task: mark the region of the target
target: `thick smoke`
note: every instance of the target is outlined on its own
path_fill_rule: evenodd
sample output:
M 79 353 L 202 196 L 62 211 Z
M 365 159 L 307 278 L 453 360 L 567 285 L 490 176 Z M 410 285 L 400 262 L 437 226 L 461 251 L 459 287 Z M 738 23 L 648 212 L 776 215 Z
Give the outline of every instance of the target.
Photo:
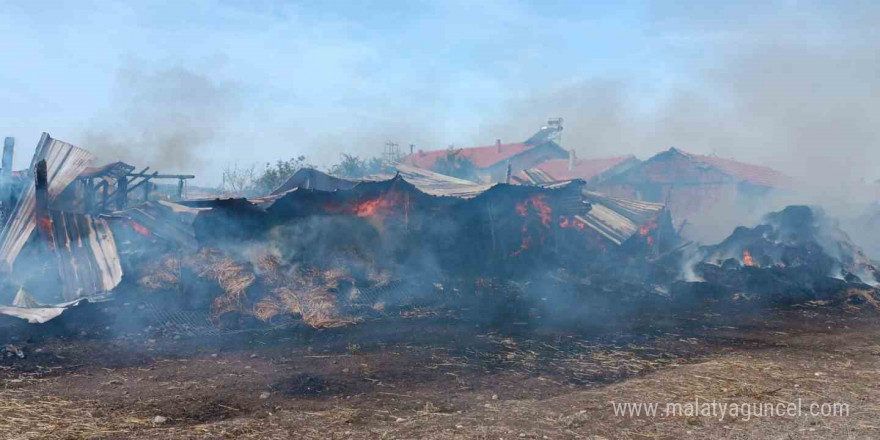
M 754 222 L 760 214 L 793 203 L 820 204 L 836 215 L 852 215 L 878 196 L 876 180 L 880 175 L 880 66 L 877 38 L 880 24 L 880 6 L 866 1 L 853 5 L 821 5 L 810 2 L 719 5 L 713 2 L 711 8 L 697 5 L 688 8 L 660 3 L 651 11 L 649 32 L 654 42 L 648 50 L 664 52 L 667 60 L 656 84 L 637 83 L 628 78 L 605 77 L 591 78 L 564 86 L 535 91 L 526 98 L 512 102 L 508 116 L 485 126 L 483 132 L 514 133 L 524 139 L 533 127 L 549 117 L 562 116 L 566 121 L 562 144 L 584 158 L 634 153 L 642 159 L 673 146 L 692 153 L 710 154 L 773 167 L 797 178 L 796 189 L 777 196 L 759 207 L 725 206 L 708 216 L 710 225 L 697 235 L 708 239 L 724 237 L 735 224 Z M 719 225 L 716 219 L 736 219 L 735 223 Z M 646 66 L 646 71 L 658 71 L 657 66 Z
M 204 74 L 178 67 L 154 70 L 129 67 L 119 71 L 109 118 L 101 118 L 101 125 L 93 128 L 86 133 L 82 145 L 97 154 L 100 163 L 121 160 L 140 167 L 149 166 L 155 171 L 197 173 L 209 160 L 211 143 L 219 138 L 223 129 L 235 116 L 240 106 L 235 85 L 220 82 Z
M 713 154 L 773 166 L 790 174 L 837 185 L 877 178 L 880 165 L 880 129 L 880 61 L 876 36 L 880 27 L 880 7 L 866 6 L 865 11 L 824 11 L 799 3 L 791 8 L 763 6 L 735 8 L 718 15 L 725 19 L 671 16 L 659 8 L 655 13 L 652 27 L 658 50 L 665 50 L 672 61 L 668 67 L 682 81 L 653 86 L 639 85 L 626 78 L 589 78 L 567 86 L 531 92 L 530 97 L 513 102 L 508 116 L 486 127 L 484 131 L 516 133 L 522 138 L 549 116 L 563 116 L 567 122 L 563 140 L 566 147 L 578 150 L 580 157 L 634 153 L 644 158 L 672 146 L 696 153 Z

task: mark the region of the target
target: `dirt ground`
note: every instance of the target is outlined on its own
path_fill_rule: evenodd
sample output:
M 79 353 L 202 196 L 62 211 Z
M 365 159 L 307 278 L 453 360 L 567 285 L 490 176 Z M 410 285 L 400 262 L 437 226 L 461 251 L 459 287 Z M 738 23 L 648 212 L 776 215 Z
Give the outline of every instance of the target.
M 6 339 L 25 352 L 23 360 L 9 352 L 0 362 L 0 438 L 69 439 L 253 438 L 564 439 L 674 439 L 685 438 L 764 439 L 861 439 L 880 438 L 880 318 L 875 313 L 842 311 L 826 305 L 775 311 L 695 314 L 672 319 L 647 316 L 614 326 L 605 332 L 522 325 L 498 328 L 451 316 L 402 316 L 334 330 L 292 329 L 206 337 L 154 336 L 144 332 L 85 331 L 77 334 L 42 337 L 6 335 Z M 784 403 L 801 401 L 806 413 L 811 403 L 847 403 L 847 416 L 726 417 L 693 415 L 615 416 L 613 402 L 684 403 L 696 401 L 726 403 Z

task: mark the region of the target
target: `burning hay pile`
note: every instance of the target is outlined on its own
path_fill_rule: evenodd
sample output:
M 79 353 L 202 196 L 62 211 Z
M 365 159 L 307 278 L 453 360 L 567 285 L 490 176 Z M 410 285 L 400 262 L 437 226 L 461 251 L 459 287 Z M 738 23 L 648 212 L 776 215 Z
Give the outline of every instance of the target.
M 875 302 L 880 273 L 860 248 L 853 243 L 845 232 L 819 208 L 804 206 L 789 206 L 783 210 L 766 215 L 763 223 L 753 228 L 737 227 L 728 238 L 716 245 L 703 247 L 690 256 L 685 271 L 693 282 L 677 286 L 681 296 L 697 295 L 708 299 L 733 300 L 752 300 L 767 304 L 793 304 L 811 301 L 837 300 L 850 298 L 856 302 Z
M 110 292 L 179 309 L 209 311 L 212 323 L 225 328 L 298 319 L 311 327 L 338 327 L 427 305 L 472 310 L 509 321 L 559 316 L 578 321 L 621 313 L 692 308 L 701 304 L 736 301 L 767 305 L 789 305 L 808 301 L 848 299 L 850 303 L 877 304 L 878 272 L 870 260 L 833 221 L 816 208 L 793 206 L 767 216 L 765 224 L 752 228 L 738 227 L 729 238 L 716 245 L 697 248 L 682 246 L 665 205 L 616 198 L 588 191 L 584 181 L 576 180 L 535 185 L 479 185 L 403 166 L 397 176 L 357 183 L 324 177 L 316 170 L 298 174 L 274 194 L 256 199 L 149 201 L 141 205 L 99 214 L 61 211 L 59 207 L 89 206 L 63 199 L 76 192 L 68 189 L 91 157 L 86 151 L 47 137 L 36 157 L 45 168 L 20 198 L 0 238 L 0 258 L 13 265 L 5 280 L 13 294 L 21 289 L 49 292 L 59 299 L 72 300 Z M 127 175 L 115 176 L 122 188 Z M 25 316 L 14 309 L 3 314 Z

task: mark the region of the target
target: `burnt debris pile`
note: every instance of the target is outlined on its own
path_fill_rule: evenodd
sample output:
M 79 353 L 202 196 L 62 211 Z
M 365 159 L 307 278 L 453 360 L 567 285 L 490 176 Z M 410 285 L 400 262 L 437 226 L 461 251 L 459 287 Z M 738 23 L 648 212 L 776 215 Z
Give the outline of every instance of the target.
M 185 176 L 150 173 L 120 162 L 93 169 L 89 152 L 44 135 L 30 169 L 5 178 L 3 208 L 5 221 L 0 240 L 0 258 L 4 263 L 1 314 L 36 322 L 48 321 L 79 302 L 123 298 L 125 303 L 143 303 L 170 316 L 203 316 L 220 329 L 272 325 L 297 321 L 313 327 L 335 327 L 427 309 L 465 311 L 490 319 L 522 322 L 539 316 L 573 322 L 628 313 L 689 310 L 704 304 L 746 303 L 764 305 L 786 305 L 824 299 L 875 304 L 878 273 L 870 260 L 835 223 L 817 208 L 795 206 L 767 215 L 764 224 L 752 228 L 740 227 L 718 245 L 697 247 L 679 237 L 666 204 L 609 196 L 582 179 L 522 181 L 517 184 L 472 182 L 398 162 L 394 175 L 376 175 L 356 181 L 330 176 L 314 169 L 302 169 L 269 195 L 255 198 L 185 198 Z M 163 177 L 180 180 L 176 188 L 163 195 L 152 181 Z
M 717 245 L 702 247 L 688 256 L 685 269 L 690 282 L 679 284 L 676 291 L 682 298 L 695 295 L 701 298 L 729 301 L 752 301 L 771 304 L 793 304 L 816 300 L 821 301 L 848 299 L 855 302 L 872 301 L 877 292 L 874 288 L 880 280 L 880 274 L 867 256 L 833 220 L 826 216 L 821 208 L 805 206 L 789 206 L 781 211 L 767 214 L 763 223 L 753 228 L 737 227 L 729 237 Z

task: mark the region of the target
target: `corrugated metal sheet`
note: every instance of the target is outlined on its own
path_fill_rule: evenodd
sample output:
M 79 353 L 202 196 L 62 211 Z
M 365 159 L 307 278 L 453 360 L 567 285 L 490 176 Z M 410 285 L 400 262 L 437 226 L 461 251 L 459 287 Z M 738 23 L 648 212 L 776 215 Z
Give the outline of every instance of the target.
M 665 205 L 611 197 L 594 192 L 584 191 L 584 198 L 592 205 L 592 209 L 587 214 L 577 217 L 589 227 L 618 245 L 622 243 L 638 232 L 640 226 L 654 219 L 664 209 Z
M 587 214 L 575 217 L 592 229 L 618 245 L 619 245 L 638 231 L 638 225 L 629 219 L 604 206 L 593 204 L 591 210 Z
M 518 180 L 525 184 L 535 185 L 555 182 L 558 180 L 538 167 L 534 167 L 522 171 L 519 173 Z
M 135 170 L 135 167 L 126 163 L 120 161 L 112 163 L 99 167 L 88 167 L 81 175 L 81 177 L 109 177 L 115 179 L 119 179 L 126 176 L 130 173 Z
M 59 271 L 62 281 L 62 294 L 67 301 L 100 293 L 108 292 L 118 285 L 122 277 L 122 270 L 113 234 L 104 218 L 88 216 L 84 214 L 50 211 L 51 217 L 55 252 L 58 259 Z
M 333 191 L 339 189 L 350 189 L 357 185 L 358 181 L 344 179 L 327 174 L 312 168 L 302 168 L 295 173 L 286 181 L 269 194 L 272 195 L 279 195 L 296 188 L 311 189 L 323 191 Z
M 146 228 L 149 233 L 161 238 L 178 243 L 183 246 L 193 249 L 198 247 L 193 227 L 193 223 L 198 213 L 211 208 L 194 208 L 166 201 L 151 201 L 123 210 L 114 212 L 106 217 L 112 221 L 121 221 L 134 222 L 136 226 Z
M 467 180 L 441 174 L 424 169 L 401 164 L 396 166 L 399 174 L 403 179 L 417 187 L 421 191 L 429 195 L 454 197 L 463 198 L 472 198 L 492 187 L 495 184 L 480 184 Z
M 90 152 L 83 150 L 65 142 L 53 139 L 47 133 L 43 133 L 32 160 L 30 170 L 34 168 L 39 161 L 45 159 L 47 163 L 48 177 L 48 192 L 50 205 L 61 192 L 78 176 L 86 169 L 94 157 Z M 18 202 L 9 219 L 0 232 L 0 262 L 7 270 L 11 270 L 12 266 L 20 252 L 35 229 L 36 223 L 35 215 L 36 205 L 34 182 L 31 177 L 23 190 Z

